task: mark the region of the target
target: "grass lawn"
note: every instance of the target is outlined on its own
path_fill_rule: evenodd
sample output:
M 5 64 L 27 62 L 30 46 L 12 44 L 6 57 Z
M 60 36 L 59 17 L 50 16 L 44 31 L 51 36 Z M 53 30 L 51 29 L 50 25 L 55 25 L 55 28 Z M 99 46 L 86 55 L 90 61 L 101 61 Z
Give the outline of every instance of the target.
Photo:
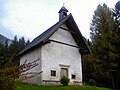
M 17 90 L 112 90 L 110 89 L 104 88 L 92 86 L 63 86 L 59 85 L 53 86 L 55 85 L 43 86 L 35 85 L 20 83 L 22 84 L 17 84 Z

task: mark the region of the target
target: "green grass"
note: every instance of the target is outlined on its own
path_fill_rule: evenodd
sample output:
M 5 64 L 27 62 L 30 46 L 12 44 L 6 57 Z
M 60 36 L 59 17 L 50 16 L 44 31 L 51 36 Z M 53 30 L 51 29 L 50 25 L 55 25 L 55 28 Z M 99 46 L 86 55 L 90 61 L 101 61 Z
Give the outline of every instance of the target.
M 110 89 L 104 88 L 93 86 L 67 86 L 55 85 L 57 86 L 53 85 L 45 86 L 35 85 L 22 83 L 21 84 L 17 84 L 17 90 L 112 90 Z

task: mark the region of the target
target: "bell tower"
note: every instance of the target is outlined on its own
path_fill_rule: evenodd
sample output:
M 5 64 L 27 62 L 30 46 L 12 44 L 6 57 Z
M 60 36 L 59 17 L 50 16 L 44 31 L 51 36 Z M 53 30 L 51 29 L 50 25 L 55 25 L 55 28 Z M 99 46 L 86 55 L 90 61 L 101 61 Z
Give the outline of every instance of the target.
M 59 12 L 59 21 L 63 19 L 63 18 L 67 16 L 67 14 L 68 10 L 63 6 L 62 7 L 59 11 L 58 14 Z

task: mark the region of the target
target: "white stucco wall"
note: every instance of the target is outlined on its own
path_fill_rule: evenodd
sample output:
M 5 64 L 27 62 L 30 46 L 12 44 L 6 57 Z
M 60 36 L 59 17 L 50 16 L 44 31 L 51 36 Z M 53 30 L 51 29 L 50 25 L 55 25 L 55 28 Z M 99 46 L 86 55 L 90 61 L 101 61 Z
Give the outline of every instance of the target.
M 81 56 L 78 50 L 78 48 L 73 47 L 69 46 L 54 42 L 52 42 L 42 46 L 41 51 L 42 68 L 43 73 L 42 74 L 42 79 L 45 80 L 59 80 L 60 78 L 60 72 L 61 68 L 60 64 L 65 65 L 70 67 L 65 67 L 68 68 L 68 76 L 70 80 L 70 84 L 71 83 L 74 81 L 81 81 L 82 83 L 82 71 L 81 60 Z M 72 36 L 70 32 L 60 29 L 58 29 L 50 38 L 50 39 L 62 42 L 73 45 L 77 46 L 77 45 Z M 50 70 L 56 70 L 57 75 L 56 76 L 56 77 L 51 76 L 50 74 L 51 74 Z M 71 75 L 74 74 L 76 75 L 76 79 L 71 79 Z M 62 27 L 68 28 L 64 25 Z
M 40 59 L 35 63 L 37 63 L 39 64 L 35 67 L 31 69 L 24 73 L 31 72 L 33 73 L 36 72 L 34 73 L 42 71 L 41 70 L 41 58 L 40 60 L 41 56 L 41 48 L 40 47 L 38 48 L 33 50 L 22 56 L 21 55 L 20 61 L 20 65 L 22 65 L 25 61 L 26 60 L 27 60 L 26 64 L 29 63 L 30 63 L 38 59 Z M 24 81 L 30 83 L 41 84 L 41 75 L 40 74 L 32 78 L 30 78 Z
M 37 61 L 38 65 L 35 68 L 31 69 L 28 71 L 26 72 L 38 72 L 43 71 L 43 73 L 33 78 L 27 80 L 24 82 L 32 83 L 42 84 L 42 80 L 60 80 L 60 72 L 61 68 L 67 68 L 68 70 L 68 76 L 70 80 L 70 84 L 74 83 L 72 82 L 74 81 L 78 81 L 82 82 L 82 69 L 81 60 L 81 56 L 78 50 L 78 48 L 73 47 L 66 45 L 54 42 L 51 42 L 31 51 L 24 55 L 20 58 L 20 63 L 21 65 L 27 60 L 26 64 L 27 63 L 33 62 L 34 60 L 41 59 Z M 77 46 L 77 45 L 72 36 L 70 32 L 60 29 L 59 29 L 49 38 L 52 40 L 54 40 L 66 43 L 68 44 Z M 55 77 L 51 76 L 51 70 L 55 70 L 56 71 L 56 75 Z M 76 77 L 75 79 L 71 79 L 71 75 L 73 74 L 77 76 Z M 66 25 L 63 25 L 61 26 L 67 29 Z

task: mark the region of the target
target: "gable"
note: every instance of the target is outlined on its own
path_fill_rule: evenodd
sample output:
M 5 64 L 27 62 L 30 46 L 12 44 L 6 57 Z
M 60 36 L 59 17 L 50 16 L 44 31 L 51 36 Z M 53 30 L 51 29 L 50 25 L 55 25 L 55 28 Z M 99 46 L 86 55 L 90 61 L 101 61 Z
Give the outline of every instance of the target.
M 49 42 L 49 38 L 51 37 L 52 38 L 56 36 L 52 35 L 59 29 L 60 32 L 60 29 L 63 29 L 67 31 L 71 31 L 70 32 L 78 46 L 78 49 L 79 47 L 81 54 L 82 52 L 82 55 L 91 53 L 89 48 L 84 40 L 82 35 L 76 23 L 73 18 L 72 14 L 70 14 L 68 15 L 58 22 L 51 27 L 47 30 L 37 37 L 28 45 L 18 54 L 19 56 L 24 54 L 36 48 L 37 47 L 42 46 L 40 45 L 44 45 Z M 66 24 L 69 29 L 70 30 L 66 30 L 67 28 L 62 24 Z M 70 43 L 74 44 L 72 43 L 76 44 L 74 42 L 70 42 Z M 62 25 L 66 28 L 64 28 L 60 25 Z M 72 39 L 71 41 L 73 41 Z M 75 45 L 74 47 L 76 47 Z
M 48 39 L 52 40 L 64 43 L 69 45 L 78 46 L 70 32 L 65 30 L 61 28 L 60 28 Z M 64 25 L 60 26 L 66 29 L 67 29 L 69 28 L 65 25 L 67 24 L 62 24 Z

